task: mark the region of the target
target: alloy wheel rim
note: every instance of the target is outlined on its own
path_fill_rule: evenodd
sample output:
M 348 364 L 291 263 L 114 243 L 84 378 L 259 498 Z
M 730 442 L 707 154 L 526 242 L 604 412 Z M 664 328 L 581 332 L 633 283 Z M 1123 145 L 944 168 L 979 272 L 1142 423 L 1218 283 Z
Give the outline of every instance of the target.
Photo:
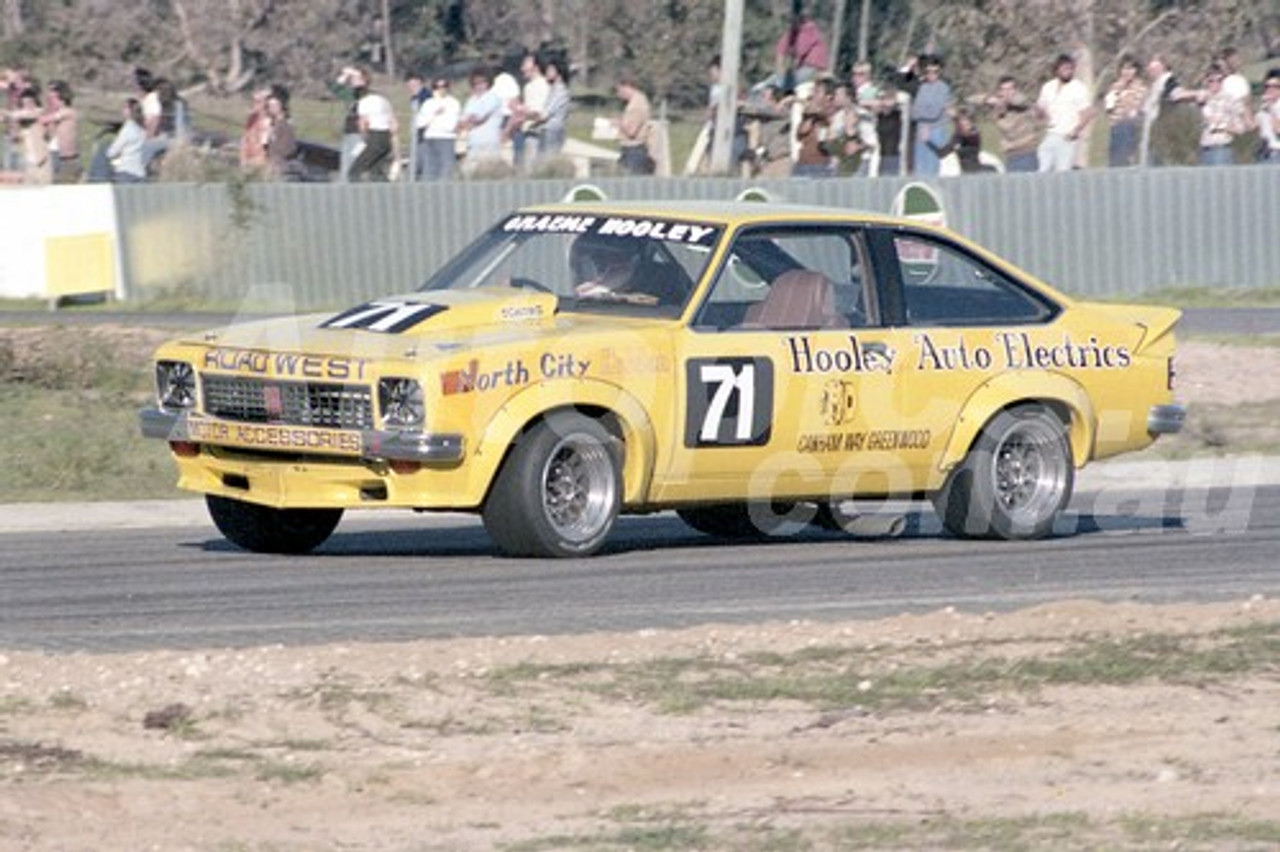
M 585 542 L 596 536 L 607 525 L 615 498 L 612 465 L 607 448 L 596 441 L 572 435 L 562 438 L 549 455 L 542 477 L 543 507 L 545 518 L 561 537 L 573 542 Z

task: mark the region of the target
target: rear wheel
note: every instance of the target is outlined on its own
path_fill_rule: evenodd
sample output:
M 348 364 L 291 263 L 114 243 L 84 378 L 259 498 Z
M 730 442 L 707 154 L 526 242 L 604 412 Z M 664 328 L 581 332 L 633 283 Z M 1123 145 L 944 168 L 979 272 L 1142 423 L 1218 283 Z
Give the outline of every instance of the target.
M 221 533 L 231 542 L 244 549 L 258 553 L 300 554 L 309 552 L 320 545 L 332 534 L 343 514 L 343 509 L 280 509 L 214 495 L 206 495 L 206 502 L 210 516 Z
M 1001 412 L 987 424 L 961 465 L 949 476 L 945 485 L 934 497 L 934 505 L 946 529 L 960 537 L 976 538 L 1031 539 L 1045 537 L 1052 532 L 1055 520 L 1071 498 L 1075 472 L 1063 422 L 1042 406 L 1028 405 Z
M 515 556 L 569 557 L 591 555 L 604 544 L 620 508 L 622 484 L 619 442 L 600 422 L 576 413 L 558 412 L 533 426 L 517 443 L 497 476 L 482 512 L 485 527 L 502 552 Z

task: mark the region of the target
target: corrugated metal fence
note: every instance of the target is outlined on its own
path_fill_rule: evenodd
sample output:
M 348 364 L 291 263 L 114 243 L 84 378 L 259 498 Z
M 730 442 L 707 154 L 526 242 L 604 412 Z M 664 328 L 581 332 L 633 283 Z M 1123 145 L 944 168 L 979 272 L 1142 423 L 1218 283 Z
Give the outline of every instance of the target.
M 117 198 L 127 292 L 133 301 L 173 294 L 189 300 L 253 310 L 283 310 L 343 306 L 361 298 L 410 290 L 459 248 L 513 207 L 559 199 L 575 184 L 563 181 L 474 182 L 427 185 L 166 184 L 119 188 Z M 1264 165 L 1209 168 L 1094 170 L 1055 175 L 974 175 L 933 181 L 943 198 L 950 226 L 1073 295 L 1115 296 L 1174 286 L 1280 287 L 1280 168 Z M 596 183 L 611 199 L 731 199 L 747 186 L 758 186 L 785 201 L 886 212 L 905 180 L 884 178 L 747 182 L 724 179 L 630 179 L 603 180 Z

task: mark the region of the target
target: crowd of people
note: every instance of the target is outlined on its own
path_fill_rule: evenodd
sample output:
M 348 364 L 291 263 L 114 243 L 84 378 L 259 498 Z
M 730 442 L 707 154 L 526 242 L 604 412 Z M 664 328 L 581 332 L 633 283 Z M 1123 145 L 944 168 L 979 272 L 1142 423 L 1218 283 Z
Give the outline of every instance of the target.
M 869 63 L 857 62 L 846 79 L 830 72 L 831 56 L 817 23 L 802 13 L 777 39 L 774 74 L 746 89 L 738 105 L 733 158 L 743 169 L 766 177 L 1068 171 L 1086 164 L 1086 141 L 1095 122 L 1106 122 L 1108 166 L 1160 165 L 1165 154 L 1155 142 L 1161 116 L 1179 105 L 1192 105 L 1199 120 L 1198 163 L 1225 165 L 1240 160 L 1238 138 L 1256 133 L 1257 149 L 1247 159 L 1280 164 L 1280 68 L 1269 69 L 1256 97 L 1235 49 L 1221 50 L 1194 85 L 1182 85 L 1162 57 L 1120 59 L 1112 82 L 1098 93 L 1078 77 L 1076 58 L 1063 53 L 1032 97 L 1013 76 L 1001 76 L 993 91 L 958 97 L 939 55 L 924 54 L 875 78 Z M 451 77 L 410 75 L 407 80 L 409 127 L 402 129 L 390 97 L 374 90 L 368 69 L 344 66 L 329 87 L 346 104 L 338 160 L 338 179 L 350 181 L 440 180 L 477 175 L 494 163 L 507 173 L 528 174 L 564 150 L 571 107 L 568 61 L 562 52 L 545 48 L 512 53 L 499 63 L 473 68 L 464 101 L 455 96 Z M 70 85 L 59 79 L 42 88 L 24 68 L 0 69 L 6 107 L 0 174 L 10 183 L 138 182 L 148 179 L 171 145 L 190 131 L 186 105 L 170 81 L 135 68 L 136 92 L 123 101 L 118 129 L 96 147 L 88 168 L 82 167 L 78 118 Z M 255 89 L 237 146 L 240 166 L 270 180 L 308 179 L 290 112 L 289 89 L 277 85 Z M 652 106 L 638 79 L 622 73 L 615 86 L 620 111 L 605 126 L 619 148 L 617 167 L 623 175 L 655 173 Z M 709 63 L 708 138 L 719 100 L 720 62 Z M 983 140 L 982 125 L 994 130 L 995 145 Z
M 451 78 L 441 75 L 428 79 L 413 73 L 406 80 L 409 102 L 408 153 L 400 149 L 401 132 L 391 100 L 371 88 L 371 75 L 365 67 L 344 66 L 330 89 L 347 104 L 340 152 L 339 177 L 344 180 L 381 182 L 401 178 L 400 171 L 407 166 L 409 180 L 436 181 L 477 174 L 496 162 L 506 163 L 518 173 L 529 173 L 536 164 L 558 155 L 565 145 L 571 100 L 568 86 L 569 66 L 561 53 L 545 49 L 511 54 L 501 64 L 476 66 L 469 74 L 467 98 L 461 102 L 452 92 Z
M 1198 162 L 1207 166 L 1238 162 L 1236 139 L 1257 132 L 1258 146 L 1246 159 L 1280 164 L 1280 67 L 1268 70 L 1256 103 L 1250 81 L 1242 75 L 1239 52 L 1229 47 L 1211 59 L 1197 84 L 1185 87 L 1175 78 L 1162 57 L 1152 56 L 1144 68 L 1133 56 L 1120 59 L 1114 81 L 1097 95 L 1077 75 L 1077 60 L 1070 54 L 1059 55 L 1034 97 L 1024 94 L 1014 76 L 1001 76 L 995 90 L 960 98 L 946 78 L 942 57 L 924 53 L 873 81 L 869 64 L 858 63 L 847 80 L 833 74 L 825 66 L 829 54 L 814 21 L 802 14 L 778 40 L 776 73 L 752 87 L 739 106 L 736 155 L 760 174 L 803 176 L 966 173 L 986 171 L 1061 172 L 1085 166 L 1088 134 L 1096 120 L 1108 123 L 1108 166 L 1160 165 L 1164 155 L 1155 138 L 1161 114 L 1180 104 L 1194 105 L 1199 118 Z M 984 116 L 997 135 L 997 151 L 987 151 L 979 126 Z M 717 61 L 710 68 L 713 93 L 719 83 Z
M 5 130 L 0 148 L 0 174 L 5 182 L 31 184 L 95 182 L 142 182 L 174 142 L 183 139 L 190 130 L 187 107 L 172 82 L 141 67 L 134 70 L 136 92 L 121 103 L 121 120 L 113 125 L 112 135 L 96 146 L 87 169 L 82 161 L 79 116 L 70 84 L 56 79 L 43 88 L 24 68 L 0 68 L 0 85 L 6 101 Z

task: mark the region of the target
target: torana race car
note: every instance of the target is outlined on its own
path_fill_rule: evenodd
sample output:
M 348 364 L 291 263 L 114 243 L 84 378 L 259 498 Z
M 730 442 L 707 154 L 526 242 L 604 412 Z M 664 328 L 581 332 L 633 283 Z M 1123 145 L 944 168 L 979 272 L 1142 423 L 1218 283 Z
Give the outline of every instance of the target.
M 590 555 L 603 547 L 619 514 L 673 509 L 696 530 L 735 538 L 794 530 L 809 522 L 840 526 L 843 505 L 856 498 L 928 497 L 954 536 L 1017 539 L 1047 536 L 1072 495 L 1074 471 L 1090 461 L 1138 449 L 1181 427 L 1185 411 L 1173 402 L 1176 309 L 1094 304 L 1071 299 L 948 230 L 903 218 L 767 203 L 589 203 L 526 208 L 504 218 L 413 292 L 378 299 L 340 312 L 247 323 L 167 343 L 156 354 L 157 404 L 140 413 L 143 434 L 168 441 L 184 489 L 204 493 L 214 523 L 229 540 L 250 551 L 303 553 L 323 544 L 347 509 L 374 507 L 476 511 L 499 549 L 510 555 L 566 557 Z

